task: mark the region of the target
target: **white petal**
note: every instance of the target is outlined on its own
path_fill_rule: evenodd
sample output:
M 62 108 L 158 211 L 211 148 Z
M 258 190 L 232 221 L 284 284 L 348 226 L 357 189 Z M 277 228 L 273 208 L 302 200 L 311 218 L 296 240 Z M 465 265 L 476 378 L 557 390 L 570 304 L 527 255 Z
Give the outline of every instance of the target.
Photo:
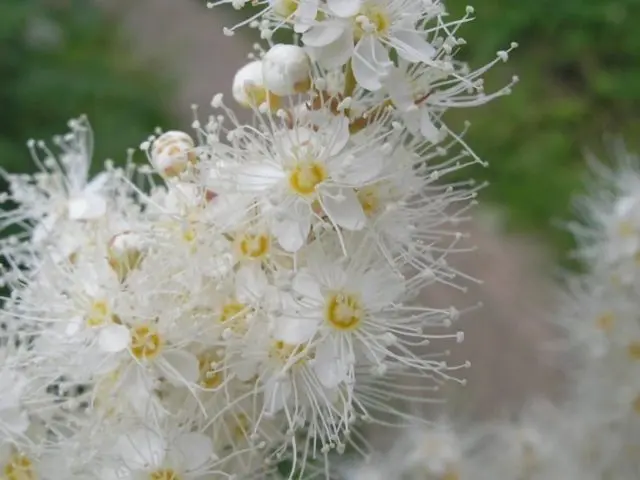
M 79 197 L 71 199 L 68 204 L 68 215 L 70 220 L 88 220 L 100 218 L 106 213 L 107 207 L 106 200 L 101 196 L 97 194 L 86 193 Z
M 234 357 L 234 361 L 230 364 L 229 369 L 236 375 L 237 379 L 243 382 L 251 380 L 255 376 L 258 371 L 259 362 L 257 359 L 251 358 L 235 359 Z
M 99 478 L 102 480 L 135 480 L 134 478 L 135 472 L 127 472 L 123 471 L 121 467 L 115 466 L 109 466 L 99 470 Z M 43 467 L 44 470 L 45 468 L 49 471 L 48 467 Z M 61 478 L 59 477 L 50 477 L 53 478 Z
M 383 308 L 398 300 L 400 296 L 404 293 L 405 284 L 403 279 L 391 271 L 380 271 L 369 273 L 357 280 L 357 284 L 352 287 L 358 288 L 362 294 L 362 299 L 364 303 L 371 308 Z
M 206 464 L 212 458 L 213 450 L 212 442 L 206 435 L 199 433 L 188 433 L 179 436 L 176 440 L 171 452 L 171 456 L 177 456 L 181 464 L 187 472 L 196 470 Z
M 254 263 L 250 265 L 246 265 L 240 268 L 236 274 L 235 281 L 236 295 L 241 302 L 251 302 L 262 297 L 268 285 L 268 280 L 264 272 L 259 264 Z
M 631 215 L 637 208 L 639 201 L 638 199 L 632 196 L 621 197 L 615 204 L 614 207 L 614 211 L 615 215 L 619 218 L 625 218 Z
M 298 316 L 293 316 L 284 314 L 277 318 L 275 324 L 274 338 L 291 345 L 299 345 L 307 342 L 315 335 L 320 323 L 320 318 L 302 318 Z
M 272 232 L 283 249 L 289 252 L 297 252 L 305 243 L 311 227 L 311 214 L 307 205 L 298 203 L 299 204 L 294 206 L 294 211 L 282 218 L 274 220 L 272 227 Z
M 273 165 L 263 164 L 253 164 L 241 167 L 234 171 L 234 180 L 239 190 L 247 192 L 259 192 L 270 188 L 286 176 L 283 170 Z
M 245 194 L 230 194 L 226 193 L 217 197 L 215 202 L 212 202 L 208 208 L 211 215 L 215 217 L 216 222 L 222 229 L 234 228 L 246 218 L 246 213 L 248 205 L 255 200 L 253 197 Z
M 337 354 L 334 343 L 330 341 L 325 341 L 317 347 L 313 368 L 319 380 L 325 388 L 333 389 L 346 379 L 346 375 L 344 359 L 341 359 Z
M 331 145 L 329 151 L 330 155 L 336 155 L 346 146 L 350 138 L 349 125 L 349 120 L 344 116 L 339 116 L 332 120 L 327 128 L 332 134 L 330 138 Z
M 265 384 L 264 400 L 264 406 L 267 413 L 274 414 L 280 411 L 284 406 L 292 392 L 292 388 L 290 382 L 286 380 L 279 381 L 275 379 L 272 379 Z
M 362 229 L 366 225 L 367 219 L 362 207 L 353 189 L 348 188 L 341 189 L 332 191 L 331 195 L 323 195 L 322 200 L 325 212 L 336 224 L 348 230 L 356 231 Z
M 332 13 L 339 17 L 348 18 L 356 15 L 359 11 L 361 7 L 361 0 L 327 0 L 327 6 Z
M 318 0 L 300 0 L 294 16 L 295 20 L 294 29 L 295 33 L 302 33 L 307 31 L 314 23 L 318 10 Z
M 84 321 L 82 317 L 75 317 L 70 320 L 67 325 L 65 329 L 65 334 L 69 336 L 72 336 L 79 332 L 80 329 Z
M 85 187 L 85 192 L 97 193 L 103 189 L 107 183 L 110 178 L 110 174 L 106 172 L 101 172 L 94 177 Z
M 153 390 L 153 386 L 148 383 L 152 383 L 142 377 L 143 374 L 138 373 L 134 376 L 125 374 L 122 380 L 122 387 L 129 402 L 136 413 L 142 417 L 152 414 L 158 417 L 167 413 L 165 409 L 161 406 L 158 398 Z
M 199 377 L 199 362 L 195 355 L 184 351 L 176 350 L 163 353 L 164 364 L 162 366 L 169 380 L 176 385 L 182 385 L 185 383 L 192 383 L 197 381 Z
M 345 28 L 343 25 L 336 23 L 323 22 L 313 27 L 303 34 L 302 41 L 305 45 L 312 47 L 323 47 L 328 45 L 337 40 L 344 32 Z
M 381 80 L 386 74 L 392 65 L 389 61 L 388 53 L 382 44 L 372 35 L 365 35 L 356 45 L 353 58 L 353 71 L 356 81 L 364 88 L 371 91 L 377 91 L 382 87 Z
M 391 99 L 396 107 L 402 111 L 407 109 L 414 105 L 414 100 L 411 86 L 403 71 L 397 68 L 393 68 L 384 79 L 384 84 L 388 92 Z
M 129 331 L 126 326 L 114 324 L 112 325 L 108 325 L 101 329 L 98 338 L 98 342 L 99 346 L 102 351 L 112 353 L 119 352 L 125 349 L 129 346 L 131 336 Z
M 0 411 L 0 427 L 14 434 L 20 434 L 26 431 L 30 424 L 29 418 L 26 412 L 20 411 L 17 407 Z
M 339 173 L 340 180 L 355 187 L 359 187 L 364 186 L 374 180 L 379 175 L 383 168 L 385 159 L 379 151 L 368 151 L 349 164 L 342 166 L 342 172 Z
M 421 36 L 418 32 L 412 31 L 399 31 L 394 33 L 390 39 L 393 46 L 397 49 L 399 56 L 411 62 L 421 62 L 430 63 L 436 53 L 436 49 Z
M 345 29 L 345 31 L 332 43 L 321 48 L 315 48 L 309 47 L 309 55 L 324 67 L 328 69 L 334 69 L 345 65 L 352 55 L 354 48 L 353 37 L 353 33 L 351 29 Z
M 0 392 L 3 392 L 0 396 L 0 415 L 3 411 L 15 409 L 19 406 L 22 394 L 27 383 L 10 372 L 5 370 L 6 371 L 0 373 Z
M 313 271 L 317 279 L 318 283 L 332 290 L 338 290 L 344 287 L 349 278 L 341 264 L 334 261 L 328 261 L 327 257 L 323 255 L 318 255 L 308 259 L 309 269 Z
M 441 138 L 441 134 L 437 127 L 436 127 L 431 119 L 428 108 L 421 108 L 420 111 L 420 131 L 423 136 L 429 141 L 435 144 L 440 142 Z
M 318 133 L 308 128 L 300 127 L 290 131 L 287 130 L 279 132 L 275 135 L 275 143 L 278 147 L 278 154 L 284 157 L 289 157 L 296 158 L 299 154 L 299 150 L 302 145 L 310 144 L 315 145 L 318 141 Z
M 323 297 L 321 291 L 320 286 L 316 279 L 307 271 L 301 271 L 293 278 L 292 287 L 294 292 L 319 302 L 323 301 Z
M 139 429 L 122 436 L 116 441 L 115 448 L 115 452 L 121 459 L 127 468 L 134 470 L 142 470 L 159 466 L 163 461 L 165 456 L 166 446 L 162 437 L 156 432 L 152 430 L 147 430 Z
M 35 244 L 45 241 L 53 230 L 59 218 L 57 215 L 47 215 L 41 222 L 37 224 L 33 230 L 32 235 L 32 240 Z

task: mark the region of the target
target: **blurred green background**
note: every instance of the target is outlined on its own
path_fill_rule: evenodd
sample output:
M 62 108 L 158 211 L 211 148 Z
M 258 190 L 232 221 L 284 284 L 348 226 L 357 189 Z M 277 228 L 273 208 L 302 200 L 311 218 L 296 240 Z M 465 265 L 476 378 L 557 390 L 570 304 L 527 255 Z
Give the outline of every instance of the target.
M 162 100 L 169 88 L 168 83 L 142 68 L 129 54 L 129 49 L 117 29 L 88 0 L 1 0 L 0 5 L 0 165 L 8 171 L 28 171 L 32 166 L 25 144 L 29 138 L 48 140 L 52 135 L 65 133 L 68 119 L 86 113 L 96 131 L 96 159 L 125 158 L 127 148 L 136 147 L 155 126 L 169 122 L 170 116 Z M 94 166 L 99 167 L 101 162 L 96 161 Z
M 631 149 L 640 147 L 640 31 L 633 20 L 640 17 L 640 0 L 478 0 L 476 6 L 476 20 L 464 26 L 461 34 L 467 39 L 466 58 L 473 66 L 479 66 L 488 61 L 496 50 L 507 48 L 512 40 L 521 46 L 513 52 L 508 63 L 498 67 L 488 76 L 487 89 L 495 88 L 508 81 L 514 73 L 522 79 L 511 95 L 467 113 L 472 125 L 468 140 L 479 155 L 490 162 L 489 168 L 476 174 L 492 183 L 482 194 L 499 206 L 509 227 L 542 233 L 559 252 L 571 246 L 570 236 L 557 226 L 557 222 L 569 219 L 571 211 L 571 196 L 580 191 L 585 167 L 584 154 L 586 148 L 600 155 L 606 154 L 605 135 L 622 136 Z M 449 3 L 455 13 L 461 14 L 468 1 L 454 0 Z
M 622 134 L 629 145 L 637 148 L 640 119 L 640 31 L 633 20 L 640 17 L 640 0 L 569 0 L 557 1 L 479 0 L 474 3 L 477 19 L 463 27 L 460 33 L 469 41 L 463 55 L 475 68 L 492 59 L 496 51 L 516 40 L 520 45 L 507 64 L 500 64 L 488 77 L 487 90 L 498 87 L 516 73 L 522 78 L 511 96 L 464 114 L 473 124 L 468 140 L 480 156 L 490 162 L 490 168 L 476 170 L 475 175 L 492 183 L 482 196 L 495 205 L 508 227 L 543 236 L 558 253 L 571 245 L 568 237 L 553 222 L 569 218 L 570 196 L 579 190 L 584 169 L 583 148 L 602 152 L 604 133 Z M 87 0 L 1 0 L 0 13 L 0 163 L 7 170 L 27 170 L 30 165 L 24 143 L 30 137 L 43 138 L 63 131 L 67 118 L 87 112 L 96 130 L 98 158 L 122 158 L 127 147 L 136 146 L 156 125 L 171 125 L 171 116 L 163 100 L 173 87 L 153 72 L 144 69 L 129 56 L 129 49 L 116 27 Z M 447 3 L 454 14 L 461 14 L 468 1 L 451 0 Z

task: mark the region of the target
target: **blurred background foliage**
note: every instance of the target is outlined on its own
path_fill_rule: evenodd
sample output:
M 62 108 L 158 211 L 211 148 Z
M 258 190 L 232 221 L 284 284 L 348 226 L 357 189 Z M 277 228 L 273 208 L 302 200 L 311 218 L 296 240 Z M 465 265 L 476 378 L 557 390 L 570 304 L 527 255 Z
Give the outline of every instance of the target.
M 27 171 L 33 168 L 25 144 L 29 138 L 49 140 L 52 135 L 65 133 L 68 119 L 87 113 L 96 133 L 96 154 L 94 166 L 98 167 L 105 158 L 126 159 L 126 148 L 137 146 L 158 125 L 167 124 L 169 117 L 166 99 L 171 86 L 128 55 L 130 50 L 116 28 L 89 0 L 1 0 L 0 7 L 0 165 L 8 171 Z
M 631 149 L 640 147 L 640 34 L 634 20 L 640 17 L 640 0 L 545 0 L 529 1 L 507 0 L 483 0 L 476 3 L 476 20 L 462 27 L 460 34 L 469 41 L 461 53 L 472 66 L 478 67 L 491 58 L 495 51 L 507 48 L 512 40 L 521 46 L 513 52 L 508 63 L 497 67 L 488 77 L 487 90 L 495 89 L 517 74 L 521 80 L 511 95 L 474 110 L 465 110 L 465 117 L 473 122 L 467 141 L 481 157 L 491 163 L 488 169 L 478 169 L 476 176 L 490 181 L 491 185 L 483 193 L 483 198 L 492 200 L 499 208 L 508 226 L 543 234 L 559 252 L 571 246 L 570 237 L 556 223 L 570 218 L 571 196 L 581 188 L 585 166 L 584 153 L 586 148 L 602 156 L 606 151 L 605 135 L 622 136 Z M 455 15 L 462 15 L 469 0 L 449 0 L 448 5 Z
M 553 222 L 569 218 L 570 196 L 580 189 L 584 170 L 583 149 L 602 152 L 604 134 L 622 135 L 632 148 L 640 147 L 640 31 L 633 20 L 640 18 L 640 0 L 572 0 L 552 1 L 484 0 L 475 2 L 477 20 L 462 27 L 461 34 L 469 41 L 461 54 L 474 68 L 483 65 L 513 40 L 520 44 L 508 63 L 499 65 L 487 79 L 487 91 L 497 88 L 517 73 L 521 78 L 512 95 L 481 108 L 465 111 L 465 117 L 473 122 L 468 141 L 480 156 L 491 163 L 488 169 L 478 168 L 474 175 L 492 183 L 482 194 L 484 199 L 493 202 L 508 227 L 542 235 L 558 252 L 570 246 L 570 239 Z M 2 0 L 0 7 L 0 165 L 11 170 L 30 168 L 24 143 L 29 137 L 44 138 L 64 130 L 65 120 L 80 113 L 88 113 L 96 131 L 98 158 L 123 156 L 126 148 L 135 145 L 158 124 L 171 124 L 166 97 L 172 87 L 129 57 L 129 49 L 114 27 L 86 0 Z M 469 0 L 447 0 L 454 17 L 462 13 Z M 452 122 L 460 121 L 452 111 Z

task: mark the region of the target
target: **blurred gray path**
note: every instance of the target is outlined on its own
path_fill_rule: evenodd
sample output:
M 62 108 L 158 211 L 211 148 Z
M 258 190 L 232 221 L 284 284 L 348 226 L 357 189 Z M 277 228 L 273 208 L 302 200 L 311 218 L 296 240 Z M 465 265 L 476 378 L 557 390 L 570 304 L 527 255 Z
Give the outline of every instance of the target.
M 466 295 L 458 294 L 446 288 L 431 289 L 425 293 L 424 303 L 443 305 L 453 304 L 461 308 L 481 300 L 485 306 L 460 320 L 466 341 L 455 353 L 455 358 L 471 360 L 473 366 L 467 373 L 469 393 L 464 396 L 473 399 L 473 410 L 483 415 L 499 414 L 504 408 L 520 404 L 530 393 L 551 391 L 560 381 L 554 369 L 542 360 L 536 348 L 552 334 L 542 319 L 549 302 L 550 282 L 543 276 L 550 270 L 545 255 L 532 239 L 501 235 L 486 221 L 478 221 L 468 227 L 478 251 L 462 256 L 453 262 L 460 270 L 485 281 L 483 285 L 474 285 Z M 222 9 L 207 10 L 200 0 L 97 0 L 113 14 L 120 16 L 125 33 L 129 37 L 132 49 L 140 54 L 141 61 L 150 60 L 179 82 L 176 98 L 168 99 L 186 124 L 191 118 L 190 105 L 198 102 L 206 113 L 213 94 L 219 91 L 228 93 L 235 70 L 244 63 L 253 43 L 244 36 L 224 37 L 221 27 L 233 24 Z

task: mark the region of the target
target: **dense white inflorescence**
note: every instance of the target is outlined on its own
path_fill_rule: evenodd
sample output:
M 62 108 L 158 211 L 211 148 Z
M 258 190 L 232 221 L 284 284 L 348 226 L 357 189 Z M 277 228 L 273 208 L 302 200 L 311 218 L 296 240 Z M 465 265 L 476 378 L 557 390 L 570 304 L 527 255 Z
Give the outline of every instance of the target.
M 640 305 L 640 196 L 640 157 L 627 152 L 623 145 L 617 143 L 613 155 L 618 162 L 612 169 L 596 161 L 591 162 L 595 180 L 589 187 L 589 193 L 577 202 L 579 219 L 569 225 L 577 244 L 576 256 L 583 264 L 584 272 L 569 275 L 554 319 L 564 331 L 560 345 L 565 354 L 562 365 L 569 380 L 564 398 L 555 405 L 542 401 L 532 401 L 514 421 L 458 425 L 446 420 L 438 427 L 410 429 L 396 448 L 377 456 L 377 462 L 354 462 L 341 465 L 340 478 L 353 480 L 382 478 L 386 480 L 575 480 L 635 480 L 640 472 L 639 442 L 640 438 L 640 326 L 638 313 Z
M 357 431 L 360 422 L 406 425 L 419 421 L 397 405 L 430 396 L 466 366 L 447 363 L 446 348 L 431 348 L 431 341 L 461 341 L 453 323 L 461 313 L 454 307 L 444 309 L 415 304 L 416 294 L 433 284 L 457 286 L 466 277 L 448 264 L 448 255 L 464 250 L 459 229 L 475 199 L 479 186 L 463 179 L 447 180 L 449 175 L 480 161 L 441 119 L 446 109 L 477 106 L 509 92 L 510 86 L 485 94 L 481 75 L 509 52 L 476 71 L 453 59 L 463 41 L 455 32 L 471 16 L 449 22 L 443 4 L 434 0 L 271 1 L 250 21 L 268 42 L 233 79 L 233 98 L 252 113 L 250 123 L 240 123 L 220 93 L 212 98 L 213 115 L 193 123 L 194 132 L 160 131 L 140 144 L 149 164 L 135 164 L 132 151 L 124 167 L 107 161 L 101 173 L 90 176 L 93 134 L 85 117 L 71 121 L 69 134 L 56 138 L 54 149 L 39 141 L 29 144 L 38 172 L 30 176 L 0 172 L 9 186 L 0 220 L 1 283 L 8 291 L 0 316 L 0 479 L 78 480 L 87 479 L 173 480 L 329 476 L 328 455 L 348 451 L 366 455 L 370 447 Z M 296 34 L 291 44 L 273 44 L 273 33 L 280 28 Z M 397 379 L 411 379 L 411 388 L 391 388 Z

